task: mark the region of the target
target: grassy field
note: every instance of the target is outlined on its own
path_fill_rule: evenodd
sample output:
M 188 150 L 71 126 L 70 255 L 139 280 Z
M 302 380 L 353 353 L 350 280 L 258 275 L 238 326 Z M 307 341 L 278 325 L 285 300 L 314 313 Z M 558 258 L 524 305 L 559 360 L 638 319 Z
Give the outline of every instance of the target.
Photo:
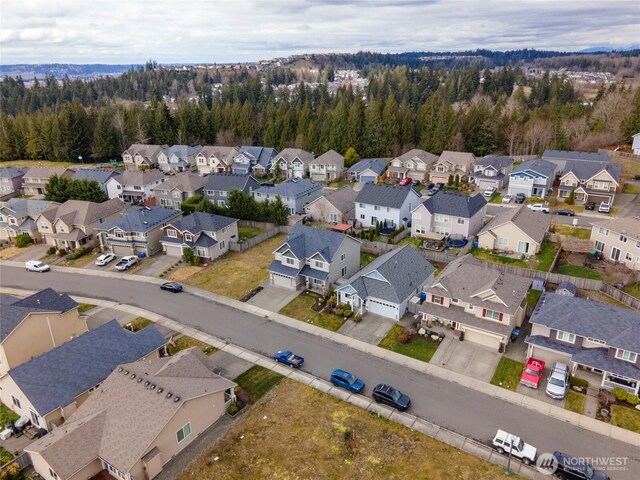
M 495 371 L 490 383 L 510 390 L 515 391 L 519 382 L 522 371 L 524 367 L 524 363 L 516 361 L 506 357 L 502 357 Z
M 211 355 L 218 350 L 216 348 L 194 338 L 184 335 L 183 335 L 175 340 L 175 346 L 171 345 L 168 346 L 168 351 L 171 356 L 178 352 L 185 349 L 192 347 L 197 347 L 207 355 Z
M 360 260 L 361 266 L 365 266 L 367 265 L 377 258 L 376 255 L 369 253 L 361 253 L 360 256 Z
M 251 368 L 240 375 L 234 380 L 241 389 L 249 393 L 249 403 L 255 403 L 284 378 L 282 375 L 260 366 L 256 365 Z
M 3 447 L 1 445 L 0 448 L 0 465 L 4 465 L 6 463 L 10 461 L 14 458 L 14 455 Z M 10 477 L 5 477 L 8 478 Z
M 398 244 L 399 246 L 408 245 L 410 245 L 415 248 L 419 248 L 423 242 L 419 239 L 414 237 L 406 237 L 399 241 Z
M 640 163 L 636 160 L 630 158 L 626 158 L 618 156 L 614 156 L 612 159 L 612 163 L 618 163 L 622 164 L 622 169 L 621 176 L 623 180 L 629 180 L 633 179 L 636 175 L 640 175 Z
M 577 413 L 582 414 L 584 413 L 584 409 L 586 398 L 584 394 L 579 393 L 572 390 L 568 390 L 564 408 L 567 410 Z
M 154 322 L 144 317 L 138 317 L 136 318 L 126 325 L 126 329 L 127 328 L 136 332 L 145 328 L 148 326 L 153 325 Z
M 634 284 L 628 285 L 624 287 L 623 291 L 628 294 L 636 298 L 640 299 L 640 283 L 636 283 Z
M 635 195 L 640 194 L 640 188 L 632 184 L 626 183 L 623 185 L 623 189 L 622 192 L 624 193 L 633 194 Z
M 78 306 L 78 312 L 80 313 L 84 313 L 96 307 L 96 305 L 84 303 L 79 303 Z
M 556 268 L 556 272 L 561 274 L 573 276 L 583 278 L 594 279 L 598 280 L 602 278 L 598 271 L 579 265 L 568 265 L 560 265 Z
M 523 268 L 528 268 L 528 263 L 525 261 L 518 258 L 512 258 L 504 256 L 499 255 L 495 255 L 486 250 L 474 247 L 469 251 L 474 257 L 484 261 L 495 263 L 499 263 L 513 266 Z
M 285 238 L 285 234 L 279 234 L 243 252 L 230 252 L 226 254 L 207 268 L 201 269 L 183 280 L 187 284 L 236 299 L 240 299 L 254 288 L 258 286 L 268 278 L 267 268 L 273 260 L 273 253 L 280 245 Z
M 238 242 L 242 242 L 252 238 L 261 234 L 264 230 L 258 227 L 238 227 Z
M 552 231 L 558 234 L 567 236 L 579 239 L 590 239 L 591 229 L 585 228 L 572 227 L 570 226 L 557 224 L 552 226 Z
M 554 258 L 559 247 L 556 243 L 546 241 L 542 243 L 539 253 L 527 259 L 515 258 L 493 254 L 487 250 L 474 247 L 469 251 L 472 255 L 480 260 L 508 265 L 521 268 L 533 269 L 541 271 L 549 271 Z
M 548 272 L 559 248 L 559 244 L 551 242 L 544 241 L 541 246 L 539 253 L 534 257 L 538 261 L 534 268 L 537 270 L 542 271 Z
M 74 165 L 78 165 L 71 162 L 34 160 L 13 160 L 9 161 L 0 161 L 0 167 L 45 167 L 49 168 L 58 167 L 68 167 Z
M 611 408 L 611 424 L 639 433 L 640 433 L 640 411 L 620 405 L 613 405 Z
M 402 344 L 397 340 L 404 330 L 404 328 L 400 325 L 394 325 L 391 329 L 378 345 L 378 346 L 425 362 L 429 362 L 437 349 L 437 345 L 431 343 L 421 338 L 417 338 L 406 344 Z
M 23 248 L 19 248 L 14 246 L 10 246 L 0 251 L 0 259 L 9 259 L 15 256 L 26 252 L 36 244 L 31 244 L 28 246 Z
M 285 380 L 276 387 L 218 442 L 179 475 L 178 480 L 190 480 L 196 478 L 257 479 L 341 479 L 362 478 L 371 480 L 402 479 L 479 479 L 490 480 L 504 478 L 503 468 L 492 464 L 373 414 L 297 383 Z
M 529 289 L 527 293 L 527 305 L 533 308 L 537 303 L 542 293 L 543 292 L 539 290 Z
M 328 330 L 336 331 L 345 323 L 343 318 L 331 313 L 319 313 L 311 310 L 318 297 L 311 295 L 303 295 L 301 294 L 280 310 L 279 313 L 286 316 L 297 319 Z

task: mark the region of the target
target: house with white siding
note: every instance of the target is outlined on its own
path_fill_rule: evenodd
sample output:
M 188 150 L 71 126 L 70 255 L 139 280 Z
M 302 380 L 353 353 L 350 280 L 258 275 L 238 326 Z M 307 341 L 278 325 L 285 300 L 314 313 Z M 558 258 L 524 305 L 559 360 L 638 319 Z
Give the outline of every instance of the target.
M 196 156 L 196 164 L 199 174 L 206 175 L 217 173 L 230 173 L 233 160 L 233 157 L 238 154 L 238 147 L 214 146 L 203 146 Z
M 412 186 L 367 183 L 362 187 L 355 200 L 355 207 L 356 219 L 364 228 L 375 227 L 379 221 L 381 228 L 394 230 L 406 225 L 410 221 L 412 209 L 420 203 L 420 196 Z
M 419 238 L 430 238 L 429 232 L 447 236 L 460 236 L 466 239 L 472 239 L 482 227 L 486 213 L 487 203 L 485 198 L 480 193 L 470 196 L 457 192 L 450 192 L 441 190 L 416 206 L 411 213 L 412 228 L 412 236 Z
M 238 175 L 246 175 L 251 174 L 260 177 L 269 174 L 272 170 L 273 159 L 277 156 L 277 151 L 273 148 L 257 146 L 242 146 L 233 158 L 231 169 L 233 174 Z
M 70 177 L 75 180 L 81 180 L 96 181 L 102 190 L 106 193 L 109 199 L 118 198 L 119 194 L 117 187 L 117 181 L 114 180 L 122 174 L 116 171 L 103 169 L 79 169 Z
M 547 196 L 551 190 L 556 175 L 557 165 L 549 161 L 542 159 L 537 159 L 524 162 L 515 168 L 509 176 L 508 194 L 515 196 L 519 193 L 524 194 L 526 198 L 538 197 L 543 198 Z
M 190 171 L 196 170 L 196 157 L 203 147 L 199 145 L 195 146 L 183 145 L 175 145 L 162 150 L 158 155 L 158 168 L 165 173 L 174 172 L 172 173 Z
M 273 163 L 276 166 L 273 168 L 279 170 L 279 177 L 284 179 L 309 177 L 309 164 L 314 158 L 313 154 L 304 150 L 295 148 L 285 148 L 276 156 Z
M 127 203 L 141 204 L 146 200 L 154 195 L 153 190 L 168 178 L 160 170 L 154 169 L 153 170 L 139 171 L 134 170 L 122 172 L 123 174 L 111 180 L 117 182 L 115 187 L 118 192 L 118 198 Z
M 620 262 L 632 270 L 640 271 L 640 219 L 632 217 L 621 217 L 619 218 L 597 220 L 591 223 L 592 227 L 590 238 L 594 245 L 595 249 L 602 253 L 605 259 L 615 262 Z
M 133 171 L 154 168 L 158 166 L 158 156 L 163 150 L 169 148 L 168 145 L 159 145 L 133 144 L 123 152 L 122 157 L 124 166 L 126 171 Z
M 633 141 L 632 145 L 633 153 L 636 155 L 640 155 L 640 133 L 636 133 L 638 134 L 633 135 Z

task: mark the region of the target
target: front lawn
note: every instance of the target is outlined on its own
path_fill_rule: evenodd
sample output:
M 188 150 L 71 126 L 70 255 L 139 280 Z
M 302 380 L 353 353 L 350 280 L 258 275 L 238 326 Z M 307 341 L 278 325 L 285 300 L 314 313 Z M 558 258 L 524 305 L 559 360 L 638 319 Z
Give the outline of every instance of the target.
M 0 448 L 0 466 L 5 464 L 14 459 L 14 455 L 3 447 L 1 445 Z M 9 477 L 1 477 L 4 478 L 11 478 Z
M 80 313 L 84 313 L 97 307 L 96 306 L 96 305 L 84 303 L 79 303 L 78 306 L 78 312 Z
M 125 325 L 125 328 L 134 332 L 140 331 L 148 326 L 153 325 L 154 322 L 144 317 L 138 317 Z
M 569 265 L 565 264 L 557 267 L 556 272 L 561 274 L 568 275 L 576 277 L 599 280 L 601 279 L 600 273 L 596 270 L 588 268 L 583 266 L 577 265 Z
M 542 293 L 543 292 L 539 290 L 529 289 L 527 293 L 527 303 L 529 307 L 534 308 L 536 305 Z
M 341 327 L 344 322 L 343 317 L 330 313 L 322 313 L 316 312 L 311 308 L 319 298 L 318 295 L 310 293 L 311 294 L 301 294 L 294 299 L 279 311 L 280 314 L 306 322 L 316 326 L 330 330 L 335 332 Z
M 233 380 L 235 381 L 241 389 L 249 393 L 249 402 L 254 403 L 263 396 L 284 378 L 283 376 L 273 371 L 257 365 L 252 367 Z
M 622 192 L 624 193 L 637 195 L 640 194 L 640 187 L 638 187 L 634 185 L 629 183 L 625 183 L 623 186 Z
M 514 391 L 515 391 L 519 383 L 522 372 L 524 368 L 524 363 L 516 361 L 506 357 L 502 357 L 495 371 L 490 383 L 497 386 Z
M 412 358 L 426 362 L 429 362 L 439 346 L 433 344 L 422 338 L 416 338 L 405 344 L 399 342 L 399 337 L 405 330 L 403 326 L 399 325 L 394 325 L 391 329 L 378 345 L 378 346 Z
M 552 231 L 558 234 L 575 238 L 589 240 L 591 233 L 591 229 L 585 228 L 573 227 L 565 225 L 556 224 L 552 226 Z
M 493 194 L 488 203 L 497 204 L 502 204 L 503 197 L 499 192 L 498 194 L 497 192 Z
M 613 405 L 611 408 L 611 424 L 640 434 L 640 411 L 625 406 Z
M 360 256 L 360 261 L 361 267 L 363 267 L 367 265 L 377 258 L 378 257 L 374 254 L 368 253 L 361 253 Z
M 208 344 L 188 336 L 183 335 L 174 340 L 175 346 L 168 344 L 168 351 L 170 355 L 174 355 L 178 352 L 185 349 L 193 347 L 197 347 L 207 355 L 211 355 L 218 350 L 216 348 Z
M 624 287 L 623 290 L 626 293 L 638 299 L 640 299 L 640 283 L 634 283 L 636 284 L 631 284 Z
M 579 393 L 572 390 L 568 390 L 566 399 L 564 407 L 565 409 L 576 413 L 583 414 L 585 405 L 586 397 L 584 394 Z
M 238 242 L 240 243 L 252 238 L 261 234 L 264 230 L 258 227 L 238 227 Z

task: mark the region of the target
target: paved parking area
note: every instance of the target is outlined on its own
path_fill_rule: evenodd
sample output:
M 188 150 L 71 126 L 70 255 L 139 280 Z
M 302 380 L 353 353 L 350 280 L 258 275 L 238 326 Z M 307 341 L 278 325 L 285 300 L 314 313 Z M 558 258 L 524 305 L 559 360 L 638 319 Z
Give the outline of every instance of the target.
M 234 379 L 255 365 L 253 363 L 242 359 L 236 356 L 223 351 L 218 351 L 209 356 L 214 361 L 216 366 L 220 371 L 220 375 L 230 379 Z
M 554 405 L 563 409 L 564 405 L 564 400 L 557 400 L 550 397 L 546 395 L 545 391 L 547 380 L 549 373 L 549 368 L 545 368 L 539 387 L 536 389 L 527 387 L 521 384 L 518 384 L 516 392 L 529 397 L 534 398 L 540 401 Z
M 25 262 L 31 260 L 37 260 L 46 255 L 46 251 L 50 246 L 46 244 L 41 243 L 28 248 L 23 252 L 19 253 L 10 259 L 11 261 Z
M 291 290 L 281 287 L 270 285 L 268 280 L 262 284 L 263 289 L 247 301 L 247 304 L 255 306 L 274 312 L 278 312 L 300 294 L 301 290 Z
M 133 274 L 146 276 L 157 277 L 176 262 L 180 260 L 180 258 L 167 255 L 158 254 L 154 256 L 145 258 L 140 260 L 141 266 L 133 272 Z
M 501 356 L 498 352 L 468 341 L 460 341 L 450 333 L 443 341 L 432 358 L 430 363 L 455 372 L 478 379 L 485 382 L 490 382 Z
M 370 313 L 366 313 L 362 318 L 360 322 L 355 322 L 352 320 L 347 320 L 340 328 L 337 333 L 374 345 L 378 345 L 388 332 L 396 323 L 391 319 Z

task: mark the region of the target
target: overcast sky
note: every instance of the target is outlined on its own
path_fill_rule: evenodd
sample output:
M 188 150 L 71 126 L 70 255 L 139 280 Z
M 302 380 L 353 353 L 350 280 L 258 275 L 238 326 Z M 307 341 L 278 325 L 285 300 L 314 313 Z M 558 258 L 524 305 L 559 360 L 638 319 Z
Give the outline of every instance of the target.
M 624 48 L 640 44 L 640 2 L 623 0 L 576 1 L 572 0 L 396 0 L 36 0 L 0 0 L 0 62 L 4 64 L 25 63 L 143 63 L 150 58 L 162 63 L 172 63 L 253 61 L 298 53 L 375 51 L 382 52 L 427 51 L 451 51 L 481 48 L 501 50 L 528 48 L 574 51 L 596 46 Z

